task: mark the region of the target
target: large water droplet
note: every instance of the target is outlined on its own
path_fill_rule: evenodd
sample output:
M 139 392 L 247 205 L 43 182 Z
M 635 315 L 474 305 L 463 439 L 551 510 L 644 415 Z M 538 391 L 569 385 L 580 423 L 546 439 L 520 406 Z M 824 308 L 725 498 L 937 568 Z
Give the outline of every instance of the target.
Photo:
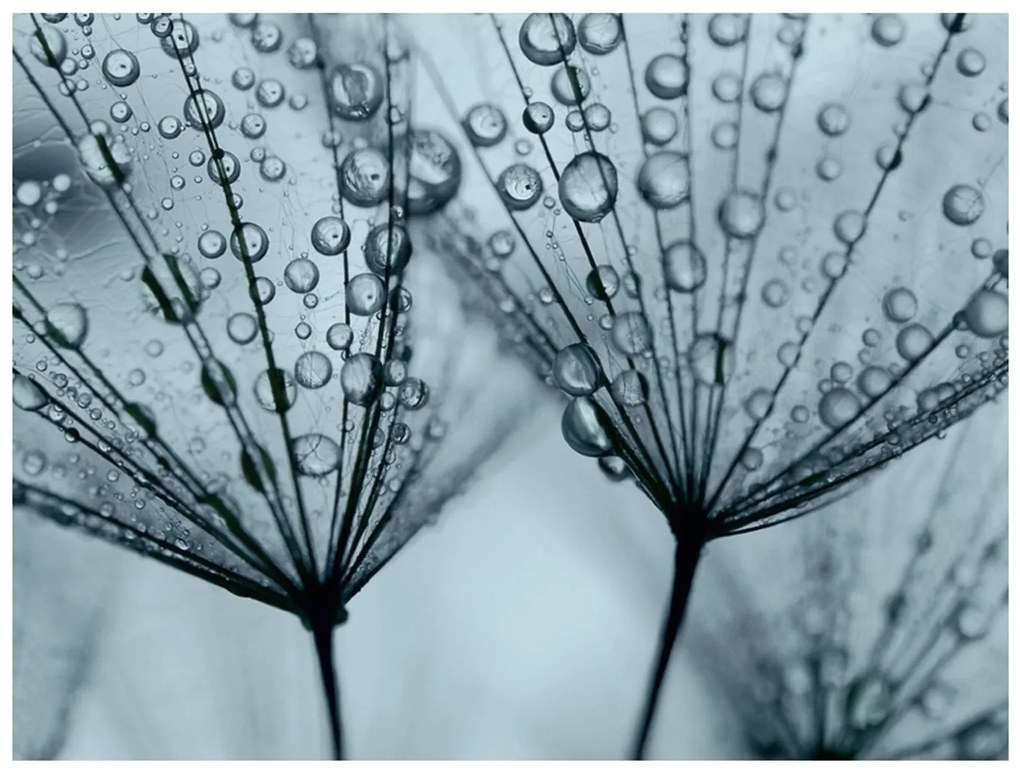
M 436 212 L 448 203 L 456 193 L 461 181 L 461 165 L 459 156 L 454 148 L 439 132 L 433 130 L 413 129 L 410 134 L 411 150 L 409 161 L 409 176 L 407 193 L 409 213 L 416 215 L 426 215 Z
M 727 382 L 731 376 L 736 364 L 735 353 L 732 343 L 715 333 L 703 333 L 696 337 L 688 352 L 688 361 L 697 380 L 706 385 L 721 385 Z
M 482 103 L 471 108 L 464 119 L 463 124 L 469 139 L 476 147 L 489 147 L 500 143 L 506 135 L 508 128 L 507 120 L 503 112 L 497 105 L 489 103 Z
M 269 240 L 265 231 L 257 223 L 245 222 L 232 232 L 230 239 L 230 248 L 235 257 L 242 262 L 248 260 L 253 263 L 261 260 L 268 253 Z
M 88 321 L 85 309 L 79 303 L 60 303 L 50 308 L 47 313 L 45 324 L 47 333 L 54 343 L 62 348 L 77 349 L 83 343 L 88 331 Z
M 721 203 L 718 214 L 720 225 L 726 234 L 736 239 L 748 239 L 754 237 L 759 231 L 764 223 L 765 216 L 764 207 L 761 200 L 756 193 L 745 190 L 737 190 L 730 193 Z
M 382 365 L 374 355 L 367 353 L 360 353 L 352 355 L 346 360 L 341 370 L 341 385 L 347 399 L 354 404 L 361 406 L 367 406 L 374 402 L 381 392 L 384 386 Z
M 550 106 L 543 102 L 532 102 L 524 111 L 522 117 L 523 124 L 528 131 L 535 134 L 544 134 L 553 126 L 555 116 L 554 112 Z
M 341 449 L 333 440 L 321 434 L 315 433 L 309 433 L 295 438 L 292 443 L 292 453 L 298 473 L 304 476 L 319 477 L 329 474 L 339 466 L 341 459 Z
M 607 54 L 615 50 L 623 39 L 623 29 L 616 14 L 602 13 L 585 14 L 577 28 L 578 40 L 582 48 L 589 53 L 599 56 Z
M 543 66 L 551 66 L 564 61 L 574 49 L 577 41 L 573 23 L 567 15 L 560 13 L 536 13 L 528 16 L 521 26 L 519 33 L 519 45 L 525 56 L 534 63 Z
M 412 254 L 412 243 L 406 231 L 401 225 L 384 223 L 374 227 L 366 236 L 365 245 L 365 255 L 366 263 L 370 270 L 381 276 L 398 276 L 405 268 Z
M 918 307 L 915 295 L 908 289 L 900 287 L 891 290 L 887 293 L 883 301 L 883 309 L 887 318 L 893 322 L 900 323 L 908 321 L 914 317 Z
M 933 342 L 933 338 L 929 330 L 919 323 L 912 323 L 902 328 L 896 337 L 896 348 L 900 355 L 908 361 L 914 361 L 922 357 L 929 349 Z
M 354 315 L 361 316 L 369 316 L 381 309 L 385 301 L 385 289 L 382 281 L 375 273 L 363 273 L 353 277 L 349 282 L 345 292 L 347 309 Z
M 183 112 L 186 122 L 194 129 L 201 131 L 208 129 L 214 130 L 220 127 L 224 120 L 226 111 L 224 104 L 218 95 L 207 89 L 200 89 L 186 97 Z
M 821 421 L 831 429 L 838 429 L 852 420 L 860 412 L 860 403 L 858 397 L 849 389 L 839 387 L 831 389 L 823 395 L 820 401 L 818 410 Z
M 386 199 L 390 180 L 390 168 L 386 155 L 374 148 L 362 148 L 349 153 L 341 164 L 341 191 L 345 199 L 358 206 L 366 207 L 375 206 Z
M 319 273 L 317 266 L 311 260 L 304 258 L 299 258 L 289 262 L 284 271 L 284 280 L 289 289 L 294 292 L 303 294 L 312 291 L 318 283 Z
M 589 346 L 582 343 L 575 343 L 564 348 L 557 352 L 552 369 L 555 382 L 563 391 L 572 396 L 586 396 L 595 392 L 603 384 L 602 371 L 596 355 Z
M 559 180 L 559 197 L 565 211 L 574 219 L 586 222 L 598 222 L 614 207 L 618 191 L 618 181 L 616 169 L 612 162 L 605 156 L 595 152 L 587 152 L 576 156 L 564 169 Z
M 14 405 L 25 411 L 35 411 L 40 409 L 48 403 L 48 399 L 41 387 L 28 377 L 16 373 L 13 377 L 13 387 L 12 392 Z
M 543 185 L 540 175 L 530 166 L 518 163 L 510 166 L 501 173 L 497 182 L 497 189 L 501 198 L 508 207 L 513 210 L 526 210 L 535 204 L 543 192 Z
M 690 185 L 690 174 L 686 157 L 678 152 L 670 151 L 660 151 L 650 156 L 643 162 L 638 175 L 637 184 L 638 190 L 644 200 L 656 209 L 667 209 L 674 208 L 688 199 Z
M 1008 299 L 1005 294 L 994 290 L 982 289 L 972 296 L 964 310 L 963 315 L 969 329 L 976 335 L 983 338 L 992 338 L 1004 333 L 1008 330 Z
M 619 314 L 614 318 L 611 333 L 611 340 L 616 349 L 625 355 L 629 356 L 641 354 L 650 349 L 652 344 L 652 332 L 645 317 L 639 312 L 630 311 Z
M 707 276 L 706 260 L 698 247 L 690 241 L 685 240 L 673 243 L 664 250 L 663 259 L 666 284 L 672 289 L 679 292 L 693 292 L 704 284 Z
M 372 117 L 381 106 L 384 96 L 384 83 L 375 68 L 365 62 L 338 65 L 331 79 L 329 92 L 334 112 L 342 118 L 353 121 L 363 121 Z
M 297 385 L 289 371 L 277 368 L 273 370 L 263 370 L 256 379 L 254 386 L 254 393 L 257 403 L 264 409 L 270 412 L 286 412 L 295 402 L 297 395 Z
M 687 66 L 681 58 L 674 54 L 660 54 L 651 60 L 645 71 L 645 81 L 646 85 L 653 95 L 661 99 L 673 99 L 685 94 L 687 90 L 689 74 Z
M 299 356 L 295 364 L 295 378 L 300 385 L 309 389 L 317 389 L 323 387 L 331 379 L 333 372 L 332 365 L 328 357 L 317 351 L 306 351 Z
M 602 408 L 590 397 L 573 398 L 564 411 L 561 422 L 561 431 L 569 446 L 578 453 L 590 457 L 597 457 L 608 454 L 613 448 L 605 427 L 610 423 Z
M 134 83 L 140 75 L 140 65 L 133 53 L 123 49 L 118 49 L 110 52 L 105 56 L 102 65 L 102 72 L 108 82 L 117 87 L 127 87 Z
M 311 242 L 314 249 L 322 255 L 333 256 L 340 254 L 350 243 L 350 230 L 347 224 L 337 216 L 327 216 L 318 220 L 314 225 L 311 232 Z
M 947 219 L 954 224 L 964 226 L 972 224 L 978 220 L 983 213 L 985 208 L 984 199 L 980 191 L 971 186 L 962 184 L 951 187 L 946 193 L 943 199 L 943 212 Z

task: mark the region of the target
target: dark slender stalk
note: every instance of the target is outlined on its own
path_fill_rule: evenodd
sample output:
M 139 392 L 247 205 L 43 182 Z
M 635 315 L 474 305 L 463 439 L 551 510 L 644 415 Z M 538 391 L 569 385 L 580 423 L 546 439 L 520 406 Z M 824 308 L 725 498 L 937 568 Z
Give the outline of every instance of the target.
M 343 731 L 340 710 L 339 692 L 334 661 L 333 634 L 334 627 L 330 620 L 316 622 L 311 626 L 318 659 L 320 666 L 320 673 L 328 710 L 332 738 L 333 756 L 335 760 L 344 760 Z
M 695 536 L 681 535 L 677 541 L 674 564 L 674 578 L 666 617 L 660 637 L 656 663 L 646 695 L 641 720 L 630 755 L 631 759 L 640 760 L 644 758 L 651 728 L 668 665 L 682 624 L 704 540 Z

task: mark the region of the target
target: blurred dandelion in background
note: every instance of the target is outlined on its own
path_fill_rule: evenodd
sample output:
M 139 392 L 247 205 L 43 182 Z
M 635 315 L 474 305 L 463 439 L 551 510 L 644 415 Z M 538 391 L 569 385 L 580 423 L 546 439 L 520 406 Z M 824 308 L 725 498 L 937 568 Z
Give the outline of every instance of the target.
M 673 590 L 631 755 L 644 756 L 660 691 L 705 542 L 769 527 L 826 505 L 874 470 L 961 421 L 1005 389 L 1008 369 L 1006 20 L 1002 15 L 688 15 L 536 14 L 465 17 L 411 16 L 401 22 L 412 32 L 426 75 L 417 82 L 421 115 L 460 151 L 464 180 L 457 197 L 441 214 L 412 227 L 417 241 L 431 243 L 541 379 L 567 395 L 561 432 L 574 451 L 596 458 L 610 480 L 631 479 L 665 517 L 676 543 Z
M 706 562 L 704 585 L 694 599 L 687 650 L 708 683 L 708 692 L 719 697 L 718 712 L 734 714 L 739 753 L 763 758 L 838 759 L 1005 759 L 1007 750 L 1006 461 L 1005 409 L 1004 405 L 983 411 L 943 443 L 934 443 L 904 461 L 898 477 L 887 475 L 818 516 L 792 526 L 789 532 L 769 532 L 719 546 Z
M 411 95 L 413 58 L 388 20 L 382 16 L 34 14 L 14 17 L 14 498 L 37 513 L 150 556 L 233 592 L 299 616 L 314 638 L 337 758 L 344 753 L 332 634 L 355 594 L 458 492 L 512 431 L 525 385 L 516 362 L 500 357 L 497 336 L 465 325 L 463 304 L 427 249 L 410 241 L 407 219 L 439 210 L 458 190 L 460 161 L 440 136 L 417 127 Z M 27 546 L 19 531 L 17 553 Z

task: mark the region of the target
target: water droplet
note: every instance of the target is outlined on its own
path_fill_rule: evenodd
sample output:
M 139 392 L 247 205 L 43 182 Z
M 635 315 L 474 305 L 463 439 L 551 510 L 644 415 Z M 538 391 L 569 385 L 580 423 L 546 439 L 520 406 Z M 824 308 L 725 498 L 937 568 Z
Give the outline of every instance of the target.
M 409 176 L 407 193 L 409 212 L 414 215 L 426 215 L 438 211 L 454 197 L 461 182 L 461 165 L 459 156 L 454 148 L 439 132 L 432 130 L 415 129 L 410 132 L 411 150 L 409 161 Z
M 390 276 L 399 275 L 405 268 L 412 254 L 412 243 L 405 229 L 401 225 L 384 223 L 374 227 L 367 235 L 365 241 L 365 255 L 366 263 L 370 270 L 381 276 Z
M 564 65 L 555 72 L 551 81 L 551 90 L 556 101 L 566 106 L 576 106 L 583 102 L 591 92 L 591 82 L 589 76 L 583 69 L 570 65 Z
M 822 107 L 818 114 L 817 121 L 819 127 L 826 135 L 835 137 L 843 134 L 849 129 L 850 123 L 850 116 L 846 109 L 842 104 L 836 103 L 828 103 Z
M 954 224 L 964 226 L 972 224 L 978 220 L 983 213 L 985 208 L 984 199 L 980 191 L 973 187 L 961 184 L 953 186 L 948 190 L 943 198 L 943 212 L 947 219 Z
M 893 322 L 900 323 L 908 321 L 914 317 L 918 307 L 916 298 L 910 290 L 901 287 L 890 290 L 886 295 L 883 301 L 883 309 L 887 318 Z
M 957 68 L 960 73 L 967 77 L 974 77 L 981 74 L 984 70 L 986 65 L 986 60 L 982 53 L 976 49 L 972 48 L 967 48 L 960 52 L 957 58 Z
M 574 49 L 577 41 L 573 22 L 564 14 L 535 13 L 529 15 L 521 25 L 518 38 L 521 50 L 530 61 L 541 66 L 551 66 L 564 61 Z
M 171 20 L 171 26 L 169 34 L 162 38 L 160 44 L 162 49 L 166 55 L 177 61 L 179 57 L 185 60 L 196 51 L 200 41 L 198 33 L 194 26 L 189 22 L 181 19 Z
M 528 131 L 535 134 L 544 134 L 553 126 L 555 116 L 551 107 L 547 104 L 543 102 L 532 102 L 524 111 L 522 117 L 523 124 Z
M 892 383 L 892 377 L 886 370 L 880 367 L 871 366 L 862 370 L 857 379 L 857 386 L 864 395 L 872 399 L 879 397 L 889 388 Z
M 341 192 L 346 199 L 355 205 L 364 207 L 375 206 L 386 199 L 390 182 L 390 168 L 386 155 L 374 148 L 363 148 L 349 153 L 341 165 Z
M 510 166 L 501 173 L 497 182 L 497 189 L 501 198 L 510 209 L 519 211 L 528 209 L 536 203 L 543 191 L 543 183 L 537 171 L 525 164 L 518 163 Z
M 561 422 L 561 430 L 565 440 L 574 451 L 587 457 L 597 457 L 608 454 L 612 449 L 612 444 L 604 426 L 609 425 L 609 420 L 600 406 L 590 397 L 576 397 L 570 401 L 564 411 Z
M 344 323 L 338 323 L 330 326 L 326 333 L 327 344 L 335 350 L 343 351 L 348 349 L 353 341 L 353 331 L 350 326 Z
M 226 111 L 223 103 L 218 95 L 207 89 L 200 89 L 186 97 L 183 112 L 186 122 L 194 129 L 201 131 L 207 129 L 214 130 L 220 127 L 224 120 Z
M 309 389 L 317 389 L 323 387 L 331 379 L 333 372 L 332 365 L 328 357 L 317 351 L 306 351 L 299 356 L 295 364 L 295 378 L 300 385 Z
M 334 113 L 347 120 L 363 121 L 372 117 L 378 110 L 384 98 L 384 83 L 378 72 L 371 65 L 361 62 L 343 64 L 337 67 L 330 82 L 330 95 Z
M 846 700 L 846 712 L 848 721 L 853 728 L 861 730 L 877 725 L 886 717 L 892 705 L 893 693 L 891 686 L 884 678 L 873 674 L 864 674 L 855 680 L 848 690 Z
M 644 375 L 635 369 L 628 369 L 620 372 L 612 382 L 610 392 L 615 402 L 619 405 L 625 407 L 637 407 L 646 403 L 648 395 L 648 383 Z
M 265 410 L 271 412 L 286 412 L 295 402 L 297 395 L 297 386 L 293 377 L 288 371 L 278 368 L 272 370 L 263 370 L 257 377 L 254 384 L 254 393 L 257 403 Z
M 341 385 L 346 397 L 351 403 L 361 406 L 368 406 L 376 400 L 384 387 L 383 368 L 380 362 L 374 355 L 367 353 L 359 353 L 351 356 L 345 361 L 341 371 Z
M 230 247 L 232 252 L 238 260 L 243 261 L 248 260 L 253 263 L 261 260 L 268 253 L 269 240 L 265 231 L 255 223 L 248 222 L 242 224 L 232 232 L 230 239 Z
M 690 185 L 690 175 L 686 156 L 674 151 L 660 151 L 646 158 L 640 169 L 637 181 L 638 190 L 644 200 L 655 209 L 667 209 L 674 208 L 688 199 Z
M 369 316 L 381 309 L 385 301 L 385 290 L 382 280 L 373 273 L 363 273 L 353 277 L 349 282 L 346 291 L 346 301 L 347 309 L 353 314 L 359 316 Z
M 963 315 L 969 329 L 977 336 L 983 338 L 992 338 L 1004 333 L 1008 330 L 1008 299 L 1005 294 L 994 290 L 982 289 L 972 296 L 964 310 Z
M 619 314 L 614 318 L 611 333 L 611 339 L 615 347 L 622 353 L 629 356 L 641 354 L 650 349 L 652 344 L 652 332 L 645 318 L 640 312 L 630 311 Z
M 44 64 L 58 69 L 67 57 L 67 45 L 63 34 L 56 28 L 47 26 L 33 34 L 30 45 L 30 49 L 35 57 Z
M 289 289 L 294 292 L 303 294 L 312 291 L 318 283 L 319 273 L 317 266 L 311 260 L 304 258 L 299 258 L 289 262 L 284 271 L 284 280 Z
M 719 219 L 720 225 L 725 233 L 733 238 L 744 239 L 753 238 L 759 231 L 764 223 L 765 214 L 762 202 L 756 193 L 745 190 L 737 190 L 730 193 L 723 201 L 719 209 Z
M 347 224 L 337 216 L 327 216 L 318 220 L 314 225 L 311 232 L 311 243 L 315 250 L 324 256 L 334 256 L 340 254 L 350 243 L 350 230 Z
M 696 337 L 688 352 L 688 361 L 697 380 L 706 385 L 721 385 L 728 381 L 736 365 L 735 352 L 731 342 L 714 333 L 703 333 Z
M 766 283 L 762 289 L 762 300 L 769 306 L 773 308 L 778 308 L 783 306 L 789 300 L 789 290 L 785 282 L 780 279 L 773 279 Z
M 860 403 L 858 397 L 847 388 L 835 387 L 823 395 L 819 404 L 818 411 L 821 421 L 830 428 L 837 429 L 850 422 L 860 412 Z
M 117 49 L 108 53 L 104 58 L 102 64 L 103 75 L 110 84 L 117 87 L 126 87 L 132 85 L 138 78 L 140 74 L 140 68 L 138 60 L 131 52 L 123 49 Z
M 578 41 L 583 49 L 589 53 L 599 56 L 607 54 L 615 50 L 623 39 L 623 30 L 617 15 L 605 13 L 585 14 L 577 28 Z
M 255 337 L 258 331 L 257 323 L 255 317 L 250 314 L 243 312 L 233 314 L 229 317 L 227 327 L 228 334 L 235 343 L 243 345 L 252 341 Z
M 498 106 L 490 103 L 483 103 L 474 106 L 468 112 L 463 122 L 464 127 L 472 144 L 479 147 L 489 147 L 500 143 L 506 135 L 508 128 L 506 117 Z
M 76 143 L 81 164 L 89 178 L 100 185 L 106 187 L 118 184 L 118 178 L 122 179 L 128 175 L 132 159 L 130 150 L 121 136 L 111 143 L 106 137 L 98 137 L 92 134 L 86 134 Z
M 896 347 L 901 357 L 909 361 L 915 361 L 925 354 L 929 349 L 933 341 L 932 335 L 927 328 L 918 323 L 912 323 L 902 328 L 896 337 Z
M 763 74 L 754 81 L 751 87 L 750 93 L 752 101 L 757 108 L 764 112 L 774 112 L 778 110 L 784 105 L 787 95 L 787 83 L 781 76 L 773 74 Z
M 710 20 L 708 27 L 709 36 L 715 44 L 724 47 L 730 47 L 744 40 L 747 33 L 749 18 L 743 14 L 713 14 Z
M 664 271 L 666 284 L 672 289 L 679 292 L 693 292 L 704 284 L 707 276 L 707 269 L 705 257 L 694 243 L 685 240 L 676 242 L 665 248 L 663 255 Z
M 745 407 L 748 414 L 754 420 L 759 421 L 765 418 L 772 406 L 773 402 L 773 396 L 771 392 L 764 388 L 760 388 L 752 392 L 745 403 Z
M 420 378 L 408 377 L 400 387 L 399 396 L 401 404 L 406 408 L 412 410 L 420 409 L 427 404 L 429 396 L 429 391 L 427 385 Z
M 606 156 L 594 152 L 587 152 L 576 156 L 563 170 L 559 183 L 559 197 L 564 209 L 569 216 L 584 222 L 598 222 L 614 207 L 618 191 L 618 182 L 616 168 Z
M 675 137 L 678 130 L 677 120 L 672 111 L 657 106 L 646 111 L 641 118 L 641 125 L 643 136 L 646 142 L 658 146 L 666 145 Z
M 863 237 L 866 229 L 866 221 L 862 213 L 849 210 L 840 214 L 836 219 L 834 225 L 834 233 L 839 240 L 848 245 L 854 244 Z
M 673 99 L 683 95 L 687 92 L 689 74 L 687 66 L 681 58 L 673 54 L 660 54 L 651 60 L 645 71 L 645 84 L 653 95 L 661 99 Z
M 596 355 L 589 346 L 582 343 L 575 343 L 564 348 L 557 352 L 552 369 L 554 380 L 563 391 L 572 396 L 587 396 L 595 392 L 603 383 L 602 370 Z
M 88 331 L 88 321 L 85 309 L 79 303 L 59 303 L 47 311 L 45 324 L 47 334 L 59 348 L 78 349 L 83 343 Z
M 891 47 L 901 42 L 905 34 L 905 27 L 901 18 L 895 14 L 884 14 L 876 17 L 872 24 L 871 33 L 874 41 L 884 47 Z
M 49 400 L 41 387 L 28 377 L 17 373 L 13 377 L 13 404 L 24 411 L 36 411 L 45 406 Z
M 329 474 L 339 466 L 342 455 L 340 447 L 331 439 L 321 434 L 315 433 L 309 433 L 295 438 L 292 443 L 292 454 L 299 474 L 304 476 L 319 477 Z

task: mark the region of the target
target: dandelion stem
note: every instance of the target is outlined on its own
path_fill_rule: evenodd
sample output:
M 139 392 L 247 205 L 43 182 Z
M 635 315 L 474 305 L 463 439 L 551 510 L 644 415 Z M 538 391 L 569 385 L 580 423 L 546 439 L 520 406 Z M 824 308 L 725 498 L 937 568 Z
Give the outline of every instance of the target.
M 646 695 L 640 723 L 631 753 L 631 759 L 640 760 L 644 758 L 651 727 L 655 715 L 660 693 L 673 650 L 682 624 L 692 587 L 695 571 L 701 555 L 703 538 L 689 534 L 679 534 L 675 555 L 673 584 L 666 617 L 660 638 L 655 667 Z
M 320 668 L 320 673 L 327 703 L 332 739 L 333 757 L 336 761 L 344 759 L 343 737 L 338 684 L 334 662 L 333 633 L 334 627 L 331 620 L 325 619 L 312 622 L 312 632 Z

